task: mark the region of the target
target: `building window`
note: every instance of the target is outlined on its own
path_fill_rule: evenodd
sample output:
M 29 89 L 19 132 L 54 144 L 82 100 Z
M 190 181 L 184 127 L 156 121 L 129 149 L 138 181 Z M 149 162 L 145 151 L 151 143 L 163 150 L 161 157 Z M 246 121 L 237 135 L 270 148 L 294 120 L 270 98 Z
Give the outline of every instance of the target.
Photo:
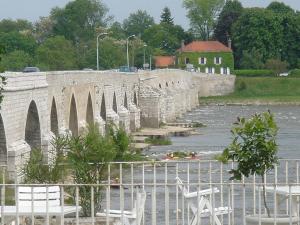
M 205 70 L 206 73 L 209 74 L 214 74 L 215 72 L 215 68 L 211 67 L 207 67 Z
M 206 58 L 205 57 L 201 57 L 197 60 L 199 60 L 199 64 L 201 65 L 205 65 L 206 63 Z
M 221 67 L 220 69 L 220 73 L 225 75 L 229 75 L 230 73 L 230 68 L 228 67 L 223 67 L 225 68 Z
M 190 60 L 187 56 L 185 59 L 185 64 L 190 64 Z
M 214 62 L 216 65 L 220 65 L 222 62 L 222 58 L 220 57 L 216 57 L 214 58 Z

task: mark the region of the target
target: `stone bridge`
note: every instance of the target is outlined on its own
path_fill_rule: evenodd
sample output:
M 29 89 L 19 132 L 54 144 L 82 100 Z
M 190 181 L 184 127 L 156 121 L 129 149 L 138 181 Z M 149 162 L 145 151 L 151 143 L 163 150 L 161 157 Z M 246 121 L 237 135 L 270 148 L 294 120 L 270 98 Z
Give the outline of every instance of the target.
M 0 114 L 0 165 L 6 166 L 11 176 L 15 175 L 27 159 L 32 148 L 43 148 L 47 161 L 51 138 L 55 135 L 70 133 L 74 135 L 79 135 L 86 129 L 88 124 L 97 124 L 101 132 L 105 132 L 105 124 L 111 122 L 124 128 L 129 132 L 134 131 L 142 127 L 159 127 L 160 123 L 170 122 L 198 106 L 198 96 L 220 95 L 232 92 L 234 85 L 235 77 L 228 75 L 211 75 L 187 72 L 179 70 L 156 70 L 151 72 L 127 73 L 120 73 L 112 71 L 70 71 L 27 73 L 4 73 L 7 80 L 4 93 L 4 99 L 1 105 Z

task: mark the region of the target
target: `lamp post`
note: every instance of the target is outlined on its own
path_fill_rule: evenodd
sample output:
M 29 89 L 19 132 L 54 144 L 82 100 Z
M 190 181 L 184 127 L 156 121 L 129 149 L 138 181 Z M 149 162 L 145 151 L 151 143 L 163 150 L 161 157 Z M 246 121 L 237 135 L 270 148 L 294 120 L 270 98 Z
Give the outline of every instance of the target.
M 143 67 L 145 71 L 145 66 L 146 62 L 145 53 L 147 45 L 145 43 L 144 46 L 144 58 Z
M 136 36 L 134 35 L 129 35 L 131 36 L 127 37 L 126 42 L 127 40 L 127 65 L 129 70 L 129 65 L 130 67 L 129 62 L 129 49 L 128 51 L 129 39 Z
M 109 34 L 107 33 L 99 33 L 101 34 L 97 35 L 97 70 L 99 70 L 99 37 L 104 36 Z

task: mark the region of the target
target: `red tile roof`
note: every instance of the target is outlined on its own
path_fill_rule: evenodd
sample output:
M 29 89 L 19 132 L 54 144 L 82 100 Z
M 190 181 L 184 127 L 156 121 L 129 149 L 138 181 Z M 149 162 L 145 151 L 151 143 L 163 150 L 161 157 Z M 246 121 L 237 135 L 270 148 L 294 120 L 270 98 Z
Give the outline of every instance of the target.
M 232 52 L 232 49 L 224 45 L 218 41 L 194 41 L 190 43 L 179 49 L 178 51 L 187 52 Z
M 170 66 L 175 64 L 175 58 L 172 56 L 156 56 L 155 59 L 155 67 L 160 68 L 162 68 Z

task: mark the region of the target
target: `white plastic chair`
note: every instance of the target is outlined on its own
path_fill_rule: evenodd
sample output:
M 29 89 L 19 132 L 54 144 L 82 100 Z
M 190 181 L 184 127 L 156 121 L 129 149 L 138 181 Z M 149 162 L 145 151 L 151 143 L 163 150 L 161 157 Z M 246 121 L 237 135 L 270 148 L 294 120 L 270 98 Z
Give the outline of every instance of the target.
M 213 208 L 210 201 L 211 195 L 219 192 L 218 188 L 214 187 L 215 188 L 206 189 L 194 192 L 189 192 L 188 190 L 179 177 L 176 177 L 177 183 L 179 188 L 182 192 L 184 199 L 187 203 L 193 216 L 191 220 L 190 221 L 189 225 L 196 225 L 198 220 L 202 217 L 211 217 L 216 225 L 221 225 L 221 223 L 218 217 L 220 215 L 229 214 L 232 210 L 228 207 L 223 207 Z

